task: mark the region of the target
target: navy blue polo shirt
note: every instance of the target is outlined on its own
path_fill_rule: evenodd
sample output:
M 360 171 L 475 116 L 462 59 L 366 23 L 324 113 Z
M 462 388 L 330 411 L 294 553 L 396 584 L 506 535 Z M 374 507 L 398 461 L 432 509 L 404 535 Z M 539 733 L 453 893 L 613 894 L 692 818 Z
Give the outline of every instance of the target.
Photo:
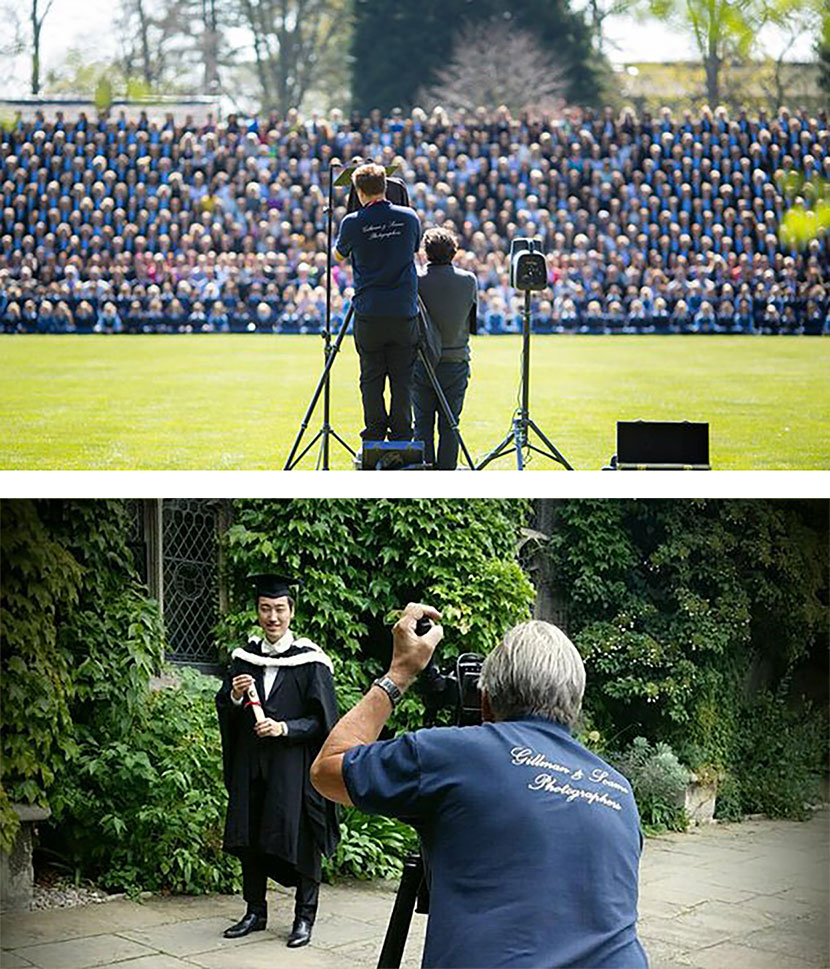
M 335 247 L 342 257 L 351 257 L 355 288 L 354 305 L 355 313 L 361 316 L 411 318 L 417 314 L 417 278 L 414 256 L 420 244 L 421 232 L 419 219 L 411 208 L 393 205 L 385 199 L 368 205 L 362 209 L 346 216 L 341 223 Z
M 643 969 L 649 964 L 636 933 L 639 863 L 641 840 L 637 808 L 627 780 L 571 737 L 567 729 L 538 717 L 472 727 L 433 728 L 349 750 L 343 760 L 343 777 L 352 802 L 362 811 L 400 817 L 415 824 L 421 835 L 425 862 L 430 874 L 430 911 L 422 966 L 467 969 L 502 967 L 580 967 L 590 969 Z

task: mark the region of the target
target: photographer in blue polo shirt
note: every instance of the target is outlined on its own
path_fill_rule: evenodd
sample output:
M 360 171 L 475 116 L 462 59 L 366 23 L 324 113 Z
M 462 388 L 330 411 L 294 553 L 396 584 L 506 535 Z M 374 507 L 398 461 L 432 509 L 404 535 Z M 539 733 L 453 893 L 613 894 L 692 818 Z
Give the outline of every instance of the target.
M 367 440 L 410 440 L 412 435 L 411 388 L 417 341 L 417 276 L 414 259 L 421 237 L 420 221 L 412 209 L 391 204 L 386 198 L 386 177 L 384 167 L 367 162 L 353 172 L 352 181 L 362 208 L 346 216 L 341 223 L 334 254 L 338 260 L 351 259 L 354 279 L 354 335 L 360 361 L 360 382 L 365 424 L 361 437 Z M 387 412 L 384 394 L 387 377 L 390 389 L 390 404 Z
M 333 729 L 311 768 L 311 782 L 326 798 L 367 811 L 403 818 L 418 827 L 431 894 L 423 967 L 546 967 L 594 969 L 645 969 L 648 960 L 637 936 L 638 865 L 642 843 L 637 808 L 627 779 L 570 736 L 580 711 L 585 682 L 585 669 L 576 648 L 556 626 L 536 620 L 512 628 L 484 662 L 480 679 L 483 724 L 476 726 L 423 729 L 385 742 L 375 742 L 394 705 L 427 664 L 444 631 L 438 624 L 419 637 L 415 625 L 423 615 L 438 623 L 441 614 L 429 606 L 409 604 L 393 630 L 393 657 L 388 672 Z

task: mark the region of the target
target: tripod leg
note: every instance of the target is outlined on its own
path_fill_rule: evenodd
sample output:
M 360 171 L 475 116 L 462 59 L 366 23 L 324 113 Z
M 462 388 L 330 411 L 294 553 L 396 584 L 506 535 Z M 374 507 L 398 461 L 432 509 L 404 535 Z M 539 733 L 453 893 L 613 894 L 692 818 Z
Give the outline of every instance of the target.
M 446 420 L 457 439 L 466 461 L 471 470 L 477 470 L 461 435 L 458 422 L 452 412 L 443 390 L 438 380 L 436 372 L 424 353 L 423 349 L 418 347 L 418 356 L 427 374 L 438 399 L 440 406 Z
M 525 291 L 523 322 L 522 374 L 521 381 L 521 408 L 514 418 L 512 432 L 478 464 L 478 470 L 509 451 L 508 445 L 512 440 L 517 460 L 518 470 L 524 470 L 524 450 L 534 451 L 560 463 L 568 470 L 573 470 L 572 466 L 548 439 L 530 417 L 530 397 L 529 393 L 530 379 L 530 340 L 531 332 L 530 323 L 531 301 L 530 291 Z M 549 450 L 545 451 L 530 442 L 529 437 L 530 429 L 535 432 Z
M 356 456 L 356 453 L 346 441 L 332 428 L 329 431 L 330 436 L 334 438 L 354 457 Z
M 319 399 L 324 390 L 328 385 L 329 375 L 345 335 L 353 313 L 353 309 L 351 305 L 339 331 L 337 337 L 328 354 L 324 368 L 306 412 L 286 463 L 284 470 L 291 470 L 296 463 L 295 456 Z
M 407 859 L 404 868 L 378 963 L 378 969 L 399 969 L 417 897 L 424 873 L 423 864 L 420 856 L 414 856 Z
M 533 430 L 549 449 L 551 454 L 547 455 L 561 464 L 568 470 L 575 470 L 553 444 L 549 440 L 532 419 L 528 419 L 528 427 Z
M 475 470 L 481 470 L 488 464 L 507 453 L 511 450 L 510 445 L 514 438 L 514 432 L 511 430 L 503 440 L 487 454 L 477 466 Z

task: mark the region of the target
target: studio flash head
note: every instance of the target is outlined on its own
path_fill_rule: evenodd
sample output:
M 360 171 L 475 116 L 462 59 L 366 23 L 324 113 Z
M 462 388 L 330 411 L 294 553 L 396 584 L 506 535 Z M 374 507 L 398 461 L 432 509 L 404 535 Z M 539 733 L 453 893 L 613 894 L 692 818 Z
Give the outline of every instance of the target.
M 537 291 L 545 289 L 547 285 L 547 269 L 546 260 L 542 250 L 542 243 L 539 237 L 532 238 L 516 238 L 511 241 L 510 252 L 510 285 L 515 289 L 525 291 Z

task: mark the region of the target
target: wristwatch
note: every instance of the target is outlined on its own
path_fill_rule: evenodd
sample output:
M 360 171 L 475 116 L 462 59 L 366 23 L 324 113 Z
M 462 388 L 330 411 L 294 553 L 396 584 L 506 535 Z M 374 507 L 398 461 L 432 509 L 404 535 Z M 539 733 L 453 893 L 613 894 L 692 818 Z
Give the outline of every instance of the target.
M 380 688 L 386 693 L 391 703 L 393 708 L 397 705 L 402 696 L 402 692 L 392 679 L 387 676 L 383 676 L 374 680 L 372 685 Z

